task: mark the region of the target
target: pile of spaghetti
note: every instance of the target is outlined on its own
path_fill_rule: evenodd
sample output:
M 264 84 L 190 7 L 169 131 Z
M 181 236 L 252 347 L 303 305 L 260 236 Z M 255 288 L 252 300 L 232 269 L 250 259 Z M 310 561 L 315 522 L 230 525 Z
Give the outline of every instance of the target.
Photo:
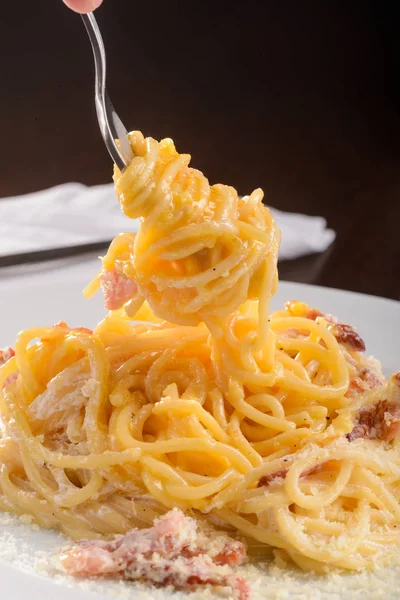
M 150 525 L 154 519 L 174 507 L 201 520 L 207 520 L 247 540 L 250 553 L 274 553 L 279 562 L 292 560 L 304 569 L 320 570 L 329 566 L 356 570 L 390 562 L 400 547 L 400 456 L 398 431 L 400 419 L 400 373 L 386 381 L 377 362 L 363 355 L 364 343 L 353 328 L 298 301 L 288 302 L 284 310 L 270 314 L 269 302 L 276 289 L 279 232 L 259 189 L 241 199 L 232 187 L 210 184 L 203 174 L 189 166 L 190 155 L 178 154 L 171 139 L 157 142 L 136 132 L 129 135 L 135 158 L 124 172 L 114 171 L 117 197 L 126 216 L 141 219 L 138 233 L 117 236 L 102 261 L 102 269 L 86 290 L 88 297 L 102 287 L 109 313 L 94 331 L 69 328 L 65 323 L 22 331 L 0 370 L 2 438 L 0 442 L 0 508 L 21 515 L 28 515 L 41 526 L 58 528 L 74 539 L 101 538 Z

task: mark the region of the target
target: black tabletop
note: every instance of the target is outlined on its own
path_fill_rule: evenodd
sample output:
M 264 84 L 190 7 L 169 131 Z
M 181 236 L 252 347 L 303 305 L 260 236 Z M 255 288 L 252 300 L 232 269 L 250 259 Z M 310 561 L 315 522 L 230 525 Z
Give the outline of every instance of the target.
M 258 186 L 265 190 L 266 203 L 280 209 L 324 216 L 337 233 L 336 242 L 324 253 L 280 264 L 281 278 L 364 292 L 400 299 L 400 126 L 398 85 L 399 59 L 395 11 L 388 2 L 244 1 L 106 0 L 97 14 L 107 49 L 109 73 L 108 87 L 113 102 L 129 129 L 139 129 L 155 138 L 173 136 L 179 150 L 192 153 L 192 164 L 206 173 L 212 183 L 230 183 L 243 195 Z M 1 160 L 0 197 L 29 192 L 68 181 L 92 184 L 110 181 L 112 165 L 99 135 L 93 104 L 93 67 L 90 46 L 79 17 L 66 9 L 59 0 L 22 0 L 2 7 L 0 31 L 1 78 Z

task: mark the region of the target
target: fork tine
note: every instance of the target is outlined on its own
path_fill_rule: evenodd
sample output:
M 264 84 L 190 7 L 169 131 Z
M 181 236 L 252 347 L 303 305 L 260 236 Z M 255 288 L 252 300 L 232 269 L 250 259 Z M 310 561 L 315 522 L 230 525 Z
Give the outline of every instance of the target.
M 107 114 L 110 129 L 115 139 L 118 139 L 120 143 L 120 150 L 128 165 L 134 157 L 134 155 L 129 141 L 127 129 L 116 112 L 108 94 L 107 90 L 105 90 L 105 110 Z
M 94 57 L 95 67 L 95 102 L 97 115 L 100 128 L 105 144 L 113 160 L 121 171 L 125 169 L 133 157 L 133 154 L 127 136 L 127 131 L 112 105 L 107 93 L 106 86 L 106 58 L 103 40 L 95 18 L 91 12 L 86 15 L 81 15 L 91 43 Z M 118 147 L 116 141 L 117 137 L 120 141 L 121 151 Z

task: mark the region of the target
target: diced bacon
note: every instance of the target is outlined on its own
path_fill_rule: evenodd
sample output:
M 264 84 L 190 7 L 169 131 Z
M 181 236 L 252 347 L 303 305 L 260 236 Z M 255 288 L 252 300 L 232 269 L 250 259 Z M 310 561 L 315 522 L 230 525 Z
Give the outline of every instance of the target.
M 388 402 L 396 404 L 400 406 L 400 371 L 391 376 L 388 386 Z
M 15 352 L 13 348 L 9 347 L 5 347 L 7 348 L 0 349 L 0 367 L 13 357 L 15 356 Z M 4 382 L 3 388 L 13 383 L 17 380 L 18 375 L 17 371 L 8 376 Z
M 292 300 L 285 303 L 285 308 L 291 315 L 303 317 L 314 320 L 321 318 L 325 320 L 329 325 L 328 329 L 333 333 L 339 343 L 343 345 L 347 350 L 352 351 L 365 352 L 365 343 L 359 335 L 351 325 L 343 324 L 338 322 L 337 318 L 330 314 L 325 314 L 318 310 L 310 307 L 306 304 L 295 300 Z
M 217 564 L 240 565 L 246 558 L 245 546 L 233 540 L 225 541 L 223 549 L 213 558 L 208 554 L 203 542 L 198 536 L 196 521 L 177 509 L 173 509 L 155 522 L 152 528 L 131 531 L 124 536 L 117 536 L 112 542 L 98 541 L 83 541 L 64 551 L 60 557 L 61 564 L 67 573 L 77 576 L 111 576 L 131 580 L 144 579 L 157 585 L 171 585 L 178 589 L 190 591 L 196 585 L 207 585 L 229 587 L 239 600 L 247 600 L 249 596 L 249 589 L 246 582 L 223 569 Z
M 230 539 L 230 542 L 224 546 L 221 552 L 218 553 L 213 559 L 216 564 L 221 565 L 228 565 L 232 567 L 241 565 L 246 559 L 246 550 L 245 546 L 241 543 Z
M 382 433 L 382 437 L 387 441 L 392 441 L 396 436 L 400 434 L 400 408 L 388 404 L 385 408 L 383 416 L 383 421 L 381 429 Z
M 232 583 L 232 587 L 236 592 L 238 599 L 239 600 L 250 600 L 251 595 L 250 590 L 250 588 L 245 578 L 241 577 L 235 577 L 235 581 L 233 582 Z
M 384 385 L 384 379 L 379 377 L 379 375 L 371 369 L 364 367 L 359 371 L 357 376 L 351 379 L 347 396 L 352 397 L 362 393 L 368 390 L 371 390 Z
M 344 346 L 347 350 L 351 351 L 364 352 L 366 348 L 363 340 L 351 325 L 344 324 L 338 323 L 334 323 L 329 328 L 330 330 L 336 338 L 338 342 Z
M 315 321 L 317 318 L 323 316 L 323 314 L 317 309 L 310 308 L 307 312 L 305 316 L 307 318 Z
M 124 274 L 120 273 L 115 269 L 109 270 L 103 270 L 100 276 L 100 281 L 104 296 L 105 306 L 108 310 L 115 310 L 123 306 L 127 301 L 132 299 L 137 293 L 137 286 L 135 282 Z
M 382 430 L 386 440 L 391 441 L 395 436 L 400 434 L 400 372 L 399 372 L 392 375 L 388 385 L 388 396 L 386 408 L 384 415 L 384 421 Z
M 268 486 L 280 479 L 285 479 L 286 476 L 289 469 L 284 469 L 269 474 L 264 476 L 259 480 L 258 487 Z
M 359 371 L 358 375 L 363 382 L 368 386 L 368 388 L 372 389 L 376 387 L 383 387 L 383 379 L 380 378 L 377 373 L 375 373 L 372 369 L 364 367 Z
M 289 470 L 289 468 L 283 469 L 269 474 L 263 477 L 259 480 L 258 487 L 268 486 L 280 480 L 284 480 Z M 319 472 L 323 467 L 323 466 L 327 464 L 325 460 L 325 462 L 314 465 L 308 469 L 304 470 L 301 474 L 301 477 L 305 477 Z
M 345 435 L 349 442 L 353 442 L 355 440 L 359 438 L 369 438 L 373 426 L 375 421 L 374 409 L 364 409 L 359 412 L 357 421 L 353 428 L 351 432 Z
M 176 589 L 189 592 L 196 589 L 200 585 L 208 585 L 229 588 L 238 600 L 248 600 L 250 597 L 250 591 L 248 585 L 244 579 L 240 577 L 218 573 L 213 570 L 215 566 L 212 560 L 206 555 L 200 555 L 193 558 L 178 557 L 173 561 L 158 556 L 153 562 L 145 561 L 146 562 L 138 561 L 129 565 L 125 573 L 125 578 L 135 580 L 144 579 L 154 584 L 164 586 L 171 585 Z
M 7 348 L 0 349 L 0 367 L 4 364 L 15 355 L 15 351 L 10 347 L 5 347 Z
M 393 440 L 396 435 L 400 434 L 400 373 L 397 373 L 392 376 L 388 386 L 388 390 L 387 399 L 361 409 L 358 414 L 356 423 L 351 432 L 346 436 L 350 443 L 359 438 L 377 439 L 387 441 Z

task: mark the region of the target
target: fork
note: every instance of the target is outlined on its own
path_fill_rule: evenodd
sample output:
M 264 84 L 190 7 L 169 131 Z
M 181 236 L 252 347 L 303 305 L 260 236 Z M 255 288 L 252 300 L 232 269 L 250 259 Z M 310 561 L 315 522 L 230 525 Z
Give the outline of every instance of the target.
M 106 87 L 106 55 L 103 40 L 96 20 L 92 12 L 81 16 L 87 31 L 92 47 L 94 57 L 95 69 L 95 104 L 100 130 L 105 144 L 115 164 L 122 171 L 128 166 L 134 156 L 129 142 L 127 130 L 115 110 L 110 100 Z M 116 142 L 117 138 L 119 141 L 119 148 Z

